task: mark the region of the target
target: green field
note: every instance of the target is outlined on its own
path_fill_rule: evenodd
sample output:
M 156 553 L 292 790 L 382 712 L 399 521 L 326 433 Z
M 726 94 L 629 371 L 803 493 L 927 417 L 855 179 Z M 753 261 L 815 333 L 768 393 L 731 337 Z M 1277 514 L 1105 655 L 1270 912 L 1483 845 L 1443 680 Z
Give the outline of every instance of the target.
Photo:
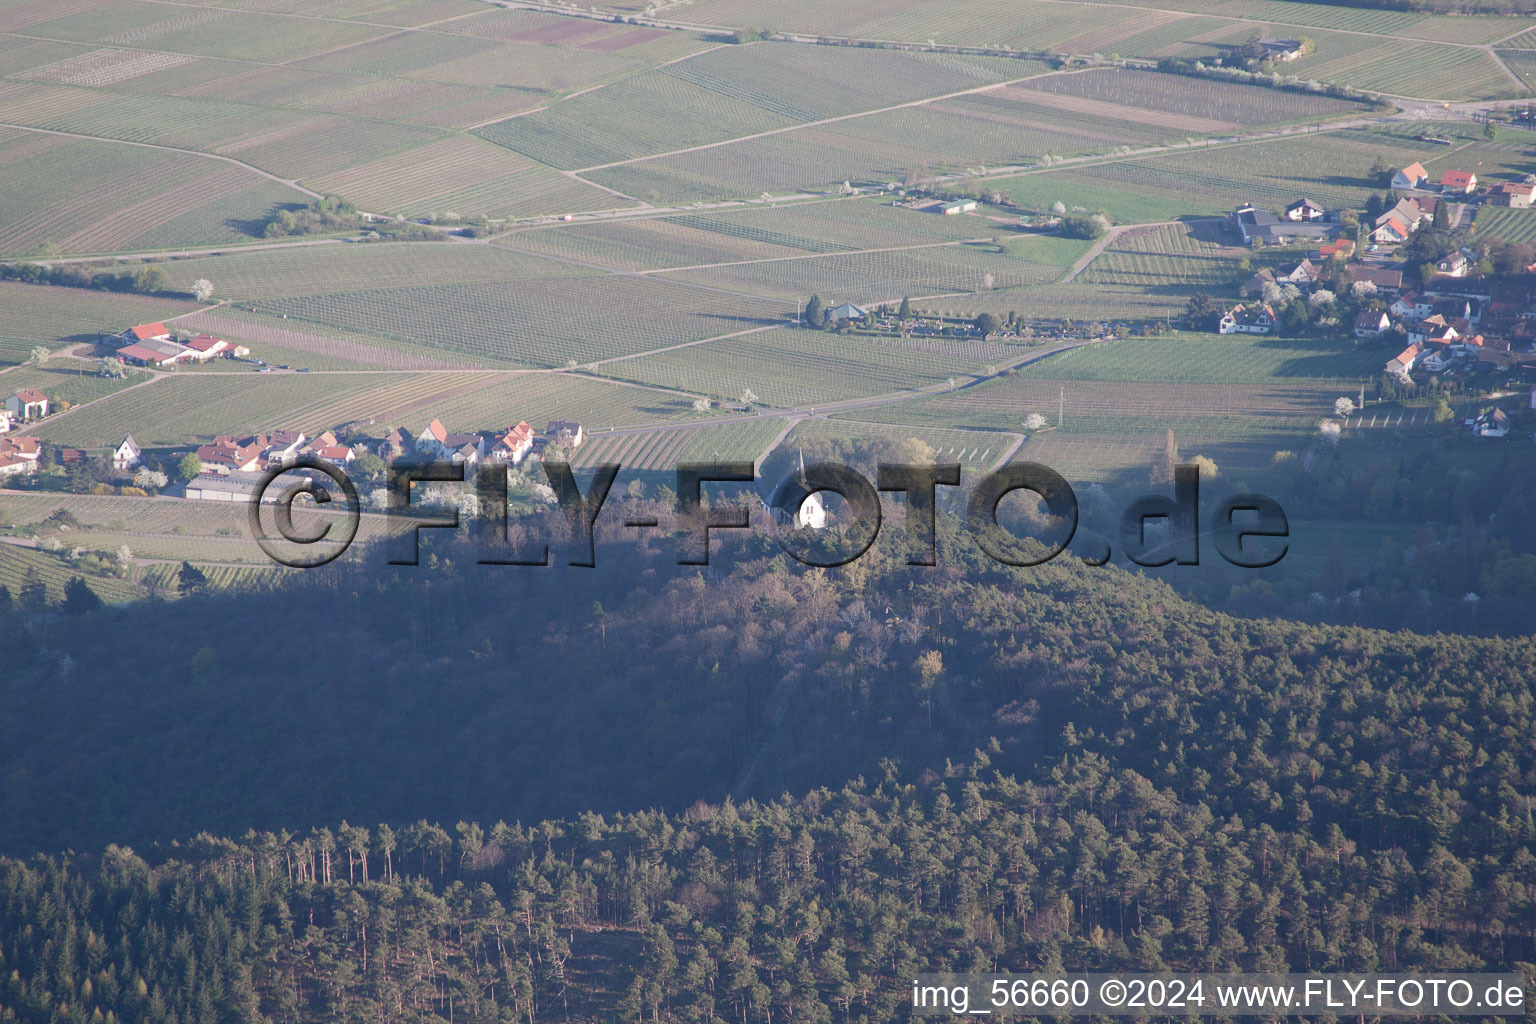
M 975 374 L 1018 355 L 1016 347 L 976 342 L 936 342 L 838 335 L 795 329 L 785 329 L 606 364 L 602 369 L 606 375 L 734 401 L 748 388 L 767 406 L 792 407 L 924 387 Z
M 1485 205 L 1479 208 L 1475 224 L 1475 230 L 1480 239 L 1499 239 L 1509 242 L 1525 242 L 1536 239 L 1536 210 L 1521 210 Z
M 101 334 L 115 334 L 133 325 L 166 319 L 196 309 L 192 303 L 171 299 L 7 282 L 0 282 L 0 307 L 5 310 L 0 322 L 0 345 L 7 341 L 26 348 L 39 344 L 52 349 L 68 343 L 95 342 Z
M 215 284 L 217 297 L 244 301 L 363 289 L 389 282 L 408 282 L 420 285 L 524 280 L 573 273 L 569 265 L 552 263 L 491 246 L 426 243 L 338 243 L 310 247 L 239 252 L 218 256 L 176 260 L 162 263 L 173 289 L 187 290 L 195 280 L 206 279 Z
M 1024 370 L 1028 376 L 1050 380 L 1259 384 L 1279 379 L 1302 378 L 1359 384 L 1361 378 L 1376 375 L 1383 360 L 1378 349 L 1356 346 L 1348 341 L 1181 333 L 1167 336 L 1102 342 L 1056 355 Z
M 141 444 L 173 444 L 208 439 L 218 434 L 238 434 L 284 428 L 312 433 L 355 420 L 394 414 L 404 417 L 417 403 L 492 379 L 485 373 L 415 375 L 400 373 L 359 373 L 339 375 L 170 375 L 154 383 L 77 412 L 49 418 L 36 433 L 47 441 L 84 447 L 101 447 L 119 442 L 130 431 Z
M 7 394 L 26 388 L 37 388 L 48 397 L 52 409 L 58 411 L 66 405 L 75 406 L 100 399 L 151 378 L 151 374 L 144 370 L 129 369 L 125 378 L 102 377 L 95 361 L 70 358 L 54 358 L 40 367 L 30 366 L 19 367 L 0 377 L 0 393 Z
M 798 306 L 650 279 L 611 275 L 522 281 L 516 285 L 486 284 L 421 286 L 276 299 L 262 304 L 262 311 L 410 343 L 427 352 L 458 353 L 538 367 L 559 367 L 571 360 L 580 363 L 729 334 L 784 321 Z
M 787 448 L 813 440 L 898 442 L 911 439 L 920 441 L 932 448 L 937 462 L 957 462 L 967 469 L 988 470 L 1022 438 L 1020 433 L 977 429 L 933 427 L 878 422 L 850 417 L 800 421 L 786 438 L 782 446 Z
M 867 303 L 899 300 L 905 295 L 930 295 L 943 293 L 981 291 L 1043 283 L 1057 279 L 1092 244 L 1085 241 L 1038 235 L 1008 238 L 1007 254 L 999 254 L 994 245 L 951 245 L 894 251 L 768 261 L 658 275 L 658 279 L 687 281 L 732 288 L 797 303 L 812 293 L 842 301 L 846 299 Z

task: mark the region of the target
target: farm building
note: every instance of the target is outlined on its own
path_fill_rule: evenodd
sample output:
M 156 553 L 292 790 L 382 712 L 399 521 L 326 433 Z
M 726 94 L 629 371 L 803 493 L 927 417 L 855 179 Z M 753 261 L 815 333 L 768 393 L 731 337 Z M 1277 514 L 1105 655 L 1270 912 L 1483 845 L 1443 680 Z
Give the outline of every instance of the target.
M 828 311 L 828 319 L 835 323 L 840 320 L 861 320 L 868 316 L 868 311 L 851 303 L 844 303 Z
M 194 361 L 199 355 L 193 350 L 167 340 L 150 340 L 141 343 L 131 344 L 119 349 L 117 355 L 124 361 L 135 365 L 159 367 Z
M 199 500 L 247 503 L 260 492 L 261 475 L 253 473 L 232 473 L 216 476 L 203 474 L 187 482 L 183 496 L 190 500 Z M 276 489 L 269 489 L 265 494 L 265 500 L 275 503 L 278 493 Z
M 1392 177 L 1390 187 L 1395 190 L 1409 190 L 1421 188 L 1427 181 L 1429 176 L 1421 162 L 1415 162 L 1397 171 Z
M 1489 189 L 1487 200 L 1491 205 L 1501 206 L 1518 209 L 1528 209 L 1536 199 L 1536 184 L 1506 182 Z
M 1470 194 L 1476 190 L 1477 180 L 1476 173 L 1458 170 L 1447 170 L 1443 175 L 1440 182 L 1441 192 L 1451 194 Z
M 162 341 L 171 339 L 171 331 L 162 323 L 156 323 L 133 326 L 118 335 L 124 343 L 131 344 L 142 343 L 150 341 Z
M 953 215 L 975 211 L 978 203 L 974 200 L 955 200 L 942 205 L 940 212 L 944 215 Z
M 1282 38 L 1265 35 L 1257 39 L 1257 44 L 1266 60 L 1285 62 L 1291 62 L 1302 56 L 1304 47 L 1302 40 L 1293 38 Z
M 196 354 L 192 358 L 198 361 L 206 361 L 220 355 L 232 354 L 229 342 L 206 334 L 200 334 L 186 342 L 186 347 Z
M 1244 243 L 1251 246 L 1265 244 L 1283 244 L 1297 238 L 1313 238 L 1321 240 L 1331 235 L 1332 227 L 1319 221 L 1282 219 L 1269 211 L 1255 208 L 1252 204 L 1244 203 L 1236 208 L 1231 215 L 1232 228 L 1242 236 Z
M 4 400 L 4 408 L 15 420 L 26 421 L 46 417 L 49 411 L 49 400 L 42 392 L 31 388 L 20 390 Z
M 1239 304 L 1231 309 L 1220 321 L 1218 332 L 1224 335 L 1239 333 L 1262 334 L 1269 334 L 1277 321 L 1272 308 L 1266 304 L 1245 305 Z

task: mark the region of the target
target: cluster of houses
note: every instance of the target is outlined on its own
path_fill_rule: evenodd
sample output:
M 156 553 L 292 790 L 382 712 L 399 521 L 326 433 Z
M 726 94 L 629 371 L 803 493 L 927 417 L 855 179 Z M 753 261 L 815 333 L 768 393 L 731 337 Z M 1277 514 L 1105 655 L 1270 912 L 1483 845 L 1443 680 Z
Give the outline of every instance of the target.
M 121 360 L 132 365 L 159 368 L 181 364 L 206 362 L 215 358 L 245 358 L 251 354 L 248 347 L 203 333 L 186 340 L 178 340 L 163 322 L 133 326 L 114 338 L 122 344 L 115 353 Z
M 12 438 L 0 436 L 0 479 L 15 475 L 32 472 L 36 466 L 40 452 L 40 445 L 36 438 Z
M 1230 227 L 1241 236 L 1243 243 L 1248 246 L 1281 245 L 1307 241 L 1324 242 L 1348 231 L 1339 211 L 1328 210 L 1306 198 L 1301 198 L 1286 207 L 1280 215 L 1254 206 L 1250 203 L 1242 203 L 1234 209 L 1229 219 Z
M 331 430 L 310 438 L 296 430 L 275 430 L 269 433 L 243 436 L 222 435 L 195 450 L 204 471 L 186 485 L 185 497 L 192 500 L 246 501 L 255 493 L 263 471 L 292 466 L 304 457 L 316 457 L 340 466 L 349 465 L 370 446 L 342 444 Z M 465 467 L 466 476 L 480 463 L 515 465 L 555 444 L 572 451 L 587 439 L 582 423 L 564 420 L 550 421 L 542 437 L 525 421 L 504 428 L 478 433 L 450 433 L 436 418 L 417 434 L 403 428 L 392 429 L 372 450 L 386 462 L 404 458 L 448 461 Z

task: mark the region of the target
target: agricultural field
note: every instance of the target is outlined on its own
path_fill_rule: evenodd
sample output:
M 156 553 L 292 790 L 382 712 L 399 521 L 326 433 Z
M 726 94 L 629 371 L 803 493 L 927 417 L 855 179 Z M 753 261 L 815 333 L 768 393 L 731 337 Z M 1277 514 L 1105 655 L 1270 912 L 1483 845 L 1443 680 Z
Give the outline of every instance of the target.
M 422 371 L 464 368 L 471 360 L 446 354 L 424 352 L 405 343 L 335 328 L 262 314 L 263 305 L 241 307 L 226 305 L 192 314 L 177 322 L 177 326 L 247 343 L 255 356 L 277 366 L 285 364 L 317 370 L 390 369 Z M 215 361 L 204 365 L 198 372 L 233 372 L 235 367 L 250 371 L 249 363 Z
M 1030 377 L 1052 380 L 1249 384 L 1304 378 L 1329 382 L 1337 386 L 1359 386 L 1362 379 L 1376 376 L 1383 361 L 1380 348 L 1332 340 L 1183 333 L 1173 335 L 1102 342 L 1058 354 L 1025 370 Z
M 301 194 L 240 167 L 189 155 L 0 127 L 0 171 L 6 179 L 5 203 L 0 204 L 0 254 L 28 255 L 43 252 L 88 253 L 130 249 L 154 249 L 179 244 L 224 244 L 248 239 L 245 224 L 266 217 L 275 206 L 301 199 Z
M 135 384 L 150 380 L 152 376 L 148 371 L 130 369 L 124 378 L 103 377 L 99 374 L 97 361 L 71 358 L 52 358 L 41 366 L 23 366 L 10 371 L 0 381 L 0 390 L 7 394 L 26 388 L 36 388 L 48 396 L 53 410 L 60 410 L 105 398 Z
M 1216 134 L 1260 126 L 1306 120 L 1310 122 L 1362 112 L 1361 104 L 1320 95 L 1309 95 L 1148 71 L 1102 68 L 1077 73 L 1045 77 L 1010 88 L 1010 92 L 1045 94 L 1033 102 L 1044 102 L 1044 96 L 1055 97 L 1062 109 L 1094 116 L 1113 116 L 1158 126 L 1172 131 Z M 1200 127 L 1201 122 L 1215 122 L 1209 127 Z
M 618 464 L 628 472 L 655 472 L 672 471 L 682 462 L 755 461 L 762 458 L 783 429 L 783 422 L 776 420 L 761 420 L 739 423 L 670 428 L 639 432 L 595 434 L 572 455 L 573 465 L 584 468 L 604 464 Z
M 14 599 L 19 598 L 23 586 L 34 575 L 46 586 L 50 604 L 63 601 L 65 587 L 76 577 L 83 578 L 87 584 L 105 603 L 121 603 L 141 599 L 145 596 L 145 591 L 127 580 L 74 571 L 60 558 L 52 554 L 36 551 L 0 542 L 0 587 L 6 587 Z
M 1076 322 L 1103 321 L 1109 322 L 1155 320 L 1179 317 L 1189 297 L 1144 292 L 1135 287 L 1085 283 L 1080 279 L 1074 282 L 994 290 L 965 295 L 940 297 L 915 301 L 913 307 L 926 314 L 969 320 L 986 311 L 1003 317 L 1014 311 L 1024 318 L 1067 320 Z
M 421 404 L 440 396 L 481 385 L 495 376 L 484 372 L 427 374 L 367 373 L 288 375 L 173 374 L 87 408 L 48 418 L 35 432 L 39 437 L 60 444 L 96 449 L 116 444 L 129 432 L 143 445 L 180 444 L 208 439 L 218 434 L 240 434 L 284 428 L 313 433 L 358 419 L 404 417 Z
M 836 417 L 829 419 L 812 419 L 800 421 L 782 443 L 786 448 L 815 439 L 842 441 L 855 440 L 897 442 L 908 440 L 919 440 L 933 450 L 936 461 L 958 463 L 965 469 L 981 472 L 989 470 L 1024 437 L 1021 433 L 976 429 L 933 427 L 878 422 L 850 417 Z
M 472 137 L 461 134 L 354 165 L 342 171 L 307 179 L 310 186 L 323 192 L 343 195 L 364 209 L 418 216 L 435 213 L 496 217 L 574 212 L 633 205 L 598 187 L 565 176 L 530 159 Z
M 8 282 L 0 282 L 0 309 L 4 309 L 4 317 L 0 321 L 0 344 L 10 342 L 12 347 L 25 346 L 24 352 L 39 344 L 54 350 L 64 345 L 95 342 L 103 334 L 115 334 L 132 325 L 169 319 L 196 309 L 193 303 L 181 300 Z
M 436 417 L 453 430 L 490 430 L 526 421 L 540 431 L 552 419 L 572 419 L 582 422 L 589 431 L 685 421 L 705 421 L 719 411 L 699 413 L 691 408 L 695 396 L 661 388 L 645 387 L 573 373 L 529 372 L 500 378 L 485 386 L 459 394 L 438 398 L 423 405 L 406 424 L 417 429 Z
M 402 287 L 275 299 L 260 305 L 263 312 L 407 343 L 431 354 L 466 355 L 482 360 L 536 367 L 556 367 L 618 357 L 782 323 L 796 312 L 797 305 L 645 278 L 609 275 L 526 280 L 515 285 L 481 284 Z
M 700 23 L 739 26 L 770 24 L 778 30 L 812 34 L 1023 49 L 1152 57 L 1168 55 L 1213 56 L 1222 53 L 1221 43 L 1239 42 L 1254 32 L 1310 36 L 1317 41 L 1317 53 L 1286 68 L 1302 77 L 1394 93 L 1412 83 L 1414 96 L 1437 99 L 1496 97 L 1507 93 L 1512 84 L 1488 54 L 1474 47 L 1516 35 L 1536 22 L 1528 18 L 1445 16 L 1276 0 L 1214 4 L 1191 0 L 1175 3 L 1103 6 L 1104 0 L 1022 0 L 1010 5 L 1008 18 L 1001 23 L 988 0 L 963 0 L 938 6 L 913 0 L 879 4 L 863 2 L 831 5 L 813 0 L 701 0 L 687 5 L 687 17 Z
M 1230 210 L 1235 204 L 1248 200 L 1260 205 L 1286 204 L 1303 195 L 1329 208 L 1362 208 L 1368 196 L 1380 186 L 1367 172 L 1378 157 L 1390 166 L 1401 166 L 1418 159 L 1431 168 L 1453 158 L 1458 163 L 1468 156 L 1464 149 L 1451 158 L 1448 148 L 1429 147 L 1404 133 L 1353 129 L 1290 139 L 1214 147 L 1197 147 L 1181 152 L 1073 169 L 1070 180 L 1093 180 L 1110 189 L 1123 185 L 1139 193 L 1186 197 L 1192 207 Z M 1046 182 L 1035 184 L 1036 189 L 1048 188 Z
M 796 329 L 786 329 L 707 343 L 707 347 L 684 349 L 604 364 L 603 374 L 734 402 L 748 388 L 767 406 L 789 408 L 921 388 L 985 372 L 992 366 L 1019 356 L 1020 350 L 1011 346 L 962 341 L 948 342 L 835 335 Z
M 957 244 L 871 253 L 841 254 L 750 263 L 657 275 L 662 279 L 715 285 L 796 302 L 813 293 L 864 303 L 898 301 L 904 296 L 979 291 L 1044 283 L 1057 279 L 1092 243 L 1039 235 L 1005 239 L 1002 253 L 996 244 Z
M 1186 299 L 1195 290 L 1225 295 L 1252 274 L 1241 271 L 1237 255 L 1154 252 L 1141 251 L 1131 248 L 1111 247 L 1097 257 L 1077 280 L 1085 284 L 1132 287 L 1148 295 L 1166 296 L 1173 300 Z
M 871 198 L 825 200 L 740 210 L 706 212 L 524 230 L 501 239 L 504 245 L 619 270 L 648 270 L 949 242 L 974 241 L 995 237 L 1004 226 L 982 216 L 945 217 L 893 207 Z
M 995 58 L 972 58 L 878 50 L 841 51 L 813 45 L 756 44 L 751 46 L 718 48 L 541 111 L 481 129 L 482 136 L 548 164 L 567 169 L 590 167 L 754 134 L 958 92 L 1039 73 L 1042 65 Z
M 1496 239 L 1516 243 L 1536 240 L 1536 211 L 1505 208 L 1488 205 L 1479 207 L 1474 227 L 1479 239 Z
M 437 284 L 517 281 L 549 276 L 571 276 L 571 268 L 493 246 L 402 242 L 362 244 L 338 243 L 299 248 L 259 250 L 161 262 L 173 289 L 187 291 L 195 280 L 208 279 L 216 285 L 216 296 L 244 303 L 278 297 L 365 289 L 387 283 Z

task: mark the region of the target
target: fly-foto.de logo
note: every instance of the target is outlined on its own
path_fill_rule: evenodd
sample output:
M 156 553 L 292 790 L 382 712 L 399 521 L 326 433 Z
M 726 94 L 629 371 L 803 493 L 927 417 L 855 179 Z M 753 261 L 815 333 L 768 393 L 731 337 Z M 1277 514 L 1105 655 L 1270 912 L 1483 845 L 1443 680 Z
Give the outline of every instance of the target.
M 819 567 L 843 566 L 866 554 L 879 535 L 883 519 L 882 493 L 904 496 L 909 566 L 937 566 L 936 522 L 941 489 L 961 486 L 962 468 L 957 464 L 880 464 L 874 481 L 847 465 L 823 462 L 800 465 L 778 483 L 767 502 L 769 529 L 782 550 L 804 564 Z M 322 459 L 305 458 L 265 473 L 249 503 L 252 536 L 273 561 L 296 568 L 314 568 L 338 559 L 356 538 L 363 513 L 356 488 L 342 469 Z M 1046 465 L 1023 461 L 988 472 L 961 497 L 962 526 L 989 557 L 1003 564 L 1025 567 L 1047 563 L 1067 550 L 1078 532 L 1080 504 L 1070 483 Z M 1118 539 L 1127 559 L 1140 566 L 1199 565 L 1202 546 L 1199 470 L 1192 464 L 1175 467 L 1173 495 L 1147 494 L 1128 504 L 1120 518 Z M 712 531 L 752 529 L 751 508 L 740 502 L 706 500 L 705 484 L 716 494 L 759 483 L 753 462 L 680 464 L 675 471 L 676 507 L 670 528 L 679 546 L 678 565 L 708 565 Z M 1264 495 L 1246 493 L 1226 497 L 1211 512 L 1208 529 L 1217 555 L 1235 567 L 1264 568 L 1278 563 L 1289 550 L 1289 524 L 1278 502 Z M 398 460 L 389 466 L 385 516 L 410 521 L 393 535 L 390 565 L 418 565 L 420 530 L 459 528 L 466 517 L 450 509 L 439 519 L 424 521 L 412 501 L 414 484 L 467 484 L 463 463 Z M 595 567 L 593 529 L 621 469 L 617 463 L 595 466 L 584 492 L 569 463 L 550 461 L 541 463 L 571 544 L 570 566 Z M 481 464 L 473 478 L 481 540 L 480 565 L 551 565 L 548 540 L 521 549 L 509 540 L 508 470 L 505 464 Z M 1051 543 L 1028 544 L 998 521 L 1001 502 L 1016 492 L 1031 493 L 1053 527 Z M 1111 559 L 1110 542 L 1096 536 L 1079 553 L 1086 564 L 1103 565 Z M 299 526 L 293 508 L 302 495 L 317 508 L 335 512 Z M 659 518 L 626 518 L 627 529 L 659 529 Z M 843 508 L 833 521 L 826 513 L 826 495 L 838 495 Z

